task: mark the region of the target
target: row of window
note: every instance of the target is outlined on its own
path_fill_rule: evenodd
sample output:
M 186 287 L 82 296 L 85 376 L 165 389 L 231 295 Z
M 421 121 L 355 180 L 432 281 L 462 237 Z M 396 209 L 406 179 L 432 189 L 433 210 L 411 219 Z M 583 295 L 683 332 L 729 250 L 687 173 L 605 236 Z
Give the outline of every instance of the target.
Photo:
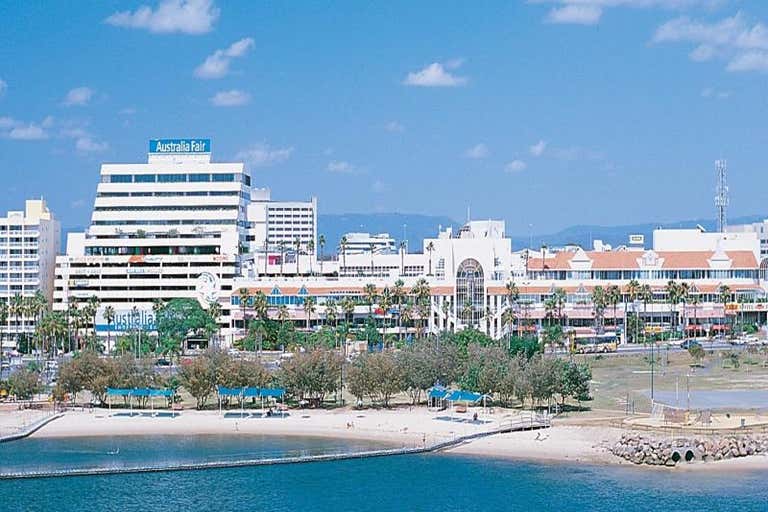
M 130 247 L 86 247 L 86 255 L 91 256 L 133 255 L 200 255 L 219 254 L 220 250 L 220 246 L 159 246 L 139 247 L 134 246 Z
M 249 175 L 243 175 L 232 173 L 223 173 L 219 174 L 215 173 L 176 173 L 172 174 L 123 174 L 105 175 L 101 178 L 103 183 L 178 183 L 191 182 L 195 183 L 214 182 L 229 182 L 242 181 L 246 186 L 250 186 L 251 181 Z
M 533 279 L 562 280 L 634 280 L 685 280 L 708 279 L 756 279 L 758 275 L 758 269 L 740 269 L 718 270 L 711 269 L 671 270 L 604 270 L 582 271 L 559 271 L 528 269 Z
M 184 206 L 120 206 L 114 207 L 98 206 L 94 208 L 94 211 L 123 211 L 127 212 L 138 211 L 224 211 L 239 210 L 237 205 L 228 206 L 222 205 L 186 205 Z
M 234 219 L 214 219 L 210 220 L 206 219 L 187 219 L 185 220 L 132 220 L 116 221 L 96 220 L 92 222 L 93 225 L 110 226 L 133 225 L 199 225 L 237 225 L 244 228 L 247 227 L 247 223 L 243 221 L 238 221 Z
M 249 199 L 249 195 L 240 191 L 189 191 L 185 192 L 99 192 L 96 197 L 105 198 L 128 197 L 181 197 L 204 196 L 239 196 L 246 200 Z

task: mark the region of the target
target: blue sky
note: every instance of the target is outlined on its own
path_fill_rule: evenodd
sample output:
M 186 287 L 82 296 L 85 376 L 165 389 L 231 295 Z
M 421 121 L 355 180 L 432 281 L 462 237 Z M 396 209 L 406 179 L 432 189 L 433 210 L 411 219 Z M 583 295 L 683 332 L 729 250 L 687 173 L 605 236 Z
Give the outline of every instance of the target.
M 768 68 L 768 2 L 739 0 L 543 0 L 496 2 L 292 2 L 187 0 L 97 1 L 76 2 L 0 2 L 0 169 L 5 187 L 0 209 L 19 209 L 25 197 L 45 196 L 66 227 L 87 225 L 101 162 L 144 162 L 149 137 L 211 137 L 215 161 L 246 160 L 258 186 L 269 186 L 277 199 L 301 199 L 317 194 L 321 213 L 402 212 L 440 214 L 463 220 L 470 205 L 473 218 L 505 218 L 510 233 L 547 232 L 575 224 L 614 224 L 714 216 L 714 159 L 728 159 L 732 216 L 765 213 Z

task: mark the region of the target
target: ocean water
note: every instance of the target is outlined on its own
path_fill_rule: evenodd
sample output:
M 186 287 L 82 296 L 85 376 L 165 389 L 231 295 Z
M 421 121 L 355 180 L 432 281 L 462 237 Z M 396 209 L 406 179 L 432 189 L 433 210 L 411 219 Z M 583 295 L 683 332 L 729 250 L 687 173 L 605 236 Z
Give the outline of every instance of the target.
M 631 512 L 640 511 L 768 511 L 768 490 L 763 472 L 692 472 L 559 464 L 539 464 L 443 454 L 429 454 L 322 463 L 161 473 L 0 481 L 0 511 L 187 511 L 349 511 L 556 511 L 560 512 L 611 511 Z M 216 460 L 277 454 L 319 453 L 380 447 L 371 443 L 309 438 L 290 438 L 198 436 L 173 440 L 161 437 L 118 439 L 120 453 L 111 457 L 129 457 L 129 462 Z M 41 457 L 49 464 L 94 465 L 104 449 L 114 452 L 108 439 L 83 438 L 71 440 L 27 440 L 0 446 L 0 471 L 12 467 L 39 467 Z

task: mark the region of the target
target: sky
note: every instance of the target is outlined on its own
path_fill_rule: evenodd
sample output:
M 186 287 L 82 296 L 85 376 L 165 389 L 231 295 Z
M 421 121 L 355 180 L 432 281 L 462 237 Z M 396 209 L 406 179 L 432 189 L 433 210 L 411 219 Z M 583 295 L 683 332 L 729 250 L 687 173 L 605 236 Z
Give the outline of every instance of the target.
M 88 224 L 101 162 L 145 162 L 149 138 L 211 137 L 214 161 L 245 161 L 257 187 L 270 187 L 274 199 L 298 200 L 318 196 L 320 213 L 396 212 L 447 215 L 457 220 L 504 218 L 509 233 L 547 233 L 575 224 L 608 225 L 714 217 L 715 159 L 728 159 L 731 216 L 768 213 L 765 203 L 768 102 L 768 3 L 761 0 L 586 0 L 319 2 L 180 0 L 32 2 L 10 0 L 0 3 L 0 167 L 5 192 L 0 198 L 0 211 L 21 209 L 25 198 L 45 197 L 66 228 Z

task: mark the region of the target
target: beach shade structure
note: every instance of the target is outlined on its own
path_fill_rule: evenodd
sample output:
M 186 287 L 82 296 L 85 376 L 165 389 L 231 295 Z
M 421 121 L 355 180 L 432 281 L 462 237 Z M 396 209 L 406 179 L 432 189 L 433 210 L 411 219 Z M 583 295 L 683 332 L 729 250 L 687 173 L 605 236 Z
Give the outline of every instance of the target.
M 231 388 L 223 386 L 216 386 L 219 402 L 220 414 L 222 411 L 222 397 L 239 397 L 241 405 L 241 416 L 244 415 L 244 402 L 245 398 L 260 398 L 262 409 L 264 408 L 264 399 L 283 399 L 286 391 L 282 388 L 241 387 Z
M 444 408 L 445 400 L 446 396 L 449 394 L 449 390 L 441 386 L 437 385 L 430 389 L 428 395 L 428 409 L 440 410 Z
M 484 395 L 464 390 L 454 390 L 449 392 L 445 399 L 450 405 L 452 415 L 454 406 L 457 404 L 464 404 L 465 407 L 478 402 L 482 399 Z
M 122 397 L 123 399 L 128 398 L 130 408 L 132 413 L 133 407 L 133 398 L 146 398 L 150 400 L 150 404 L 153 410 L 154 409 L 152 399 L 159 396 L 169 398 L 173 396 L 173 389 L 140 388 L 107 388 L 107 395 L 109 408 L 111 413 L 112 397 Z

